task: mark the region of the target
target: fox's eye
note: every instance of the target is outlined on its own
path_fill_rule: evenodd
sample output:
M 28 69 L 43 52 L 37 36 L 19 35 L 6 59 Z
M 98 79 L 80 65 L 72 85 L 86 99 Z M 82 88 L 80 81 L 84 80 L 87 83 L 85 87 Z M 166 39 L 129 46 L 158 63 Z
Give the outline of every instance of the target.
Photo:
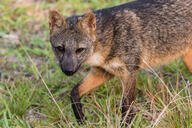
M 59 46 L 56 48 L 60 51 L 64 51 L 64 47 Z
M 76 54 L 78 54 L 82 53 L 85 49 L 86 48 L 80 48 L 76 50 Z
M 62 52 L 66 51 L 65 50 L 65 48 L 61 46 L 57 46 L 59 47 L 56 47 L 56 49 Z

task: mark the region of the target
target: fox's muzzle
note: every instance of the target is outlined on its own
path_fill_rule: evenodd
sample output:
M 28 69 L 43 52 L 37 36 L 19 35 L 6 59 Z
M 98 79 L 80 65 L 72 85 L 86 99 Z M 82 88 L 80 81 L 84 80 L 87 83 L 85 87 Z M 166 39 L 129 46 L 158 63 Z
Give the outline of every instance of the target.
M 68 76 L 72 76 L 78 69 L 80 67 L 74 66 L 72 65 L 74 64 L 69 65 L 61 64 L 60 62 L 60 65 L 62 72 Z
M 66 74 L 67 76 L 71 76 L 79 69 L 77 68 L 73 69 L 75 68 L 67 68 L 66 66 L 66 68 L 62 66 L 61 67 L 62 72 Z
M 62 72 L 66 74 L 68 76 L 72 76 L 79 68 L 78 64 L 77 63 L 77 59 L 73 56 L 71 54 L 67 56 L 64 56 L 62 60 L 60 61 L 60 65 Z

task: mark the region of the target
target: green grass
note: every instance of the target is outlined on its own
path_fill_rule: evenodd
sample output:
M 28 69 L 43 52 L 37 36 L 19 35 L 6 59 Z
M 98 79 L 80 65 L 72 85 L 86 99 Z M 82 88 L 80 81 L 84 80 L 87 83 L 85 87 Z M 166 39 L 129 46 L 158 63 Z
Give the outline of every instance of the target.
M 71 106 L 70 99 L 70 90 L 87 74 L 88 66 L 84 66 L 72 77 L 65 76 L 60 70 L 53 54 L 49 41 L 48 18 L 48 10 L 55 8 L 62 12 L 63 15 L 68 16 L 75 14 L 80 14 L 85 13 L 91 10 L 118 5 L 122 3 L 128 2 L 128 0 L 54 0 L 47 1 L 39 0 L 30 0 L 27 2 L 14 0 L 1 0 L 0 5 L 0 127 L 7 128 L 54 127 L 65 127 L 78 128 Z M 162 128 L 192 128 L 192 109 L 191 88 L 186 80 L 192 81 L 191 75 L 180 58 L 178 60 L 160 68 L 147 71 L 140 71 L 138 76 L 137 97 L 135 105 L 139 111 L 131 124 L 132 128 L 143 128 L 147 127 Z M 121 98 L 121 83 L 119 79 L 115 78 L 94 90 L 89 94 L 83 97 L 82 102 L 84 105 L 86 115 L 88 119 L 85 125 L 80 127 L 89 128 L 119 127 L 121 118 L 121 110 L 119 105 Z M 46 86 L 50 89 L 49 93 Z M 56 102 L 54 103 L 53 96 Z

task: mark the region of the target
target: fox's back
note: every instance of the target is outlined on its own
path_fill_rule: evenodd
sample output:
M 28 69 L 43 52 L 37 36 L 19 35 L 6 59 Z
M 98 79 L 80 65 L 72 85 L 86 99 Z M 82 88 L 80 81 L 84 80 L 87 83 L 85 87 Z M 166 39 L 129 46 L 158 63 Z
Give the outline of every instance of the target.
M 106 40 L 110 37 L 117 41 L 112 42 L 112 48 L 113 54 L 117 54 L 122 55 L 129 57 L 129 54 L 135 53 L 135 55 L 141 56 L 146 62 L 151 63 L 148 65 L 155 65 L 161 61 L 164 62 L 168 61 L 175 56 L 175 58 L 182 54 L 181 52 L 184 52 L 187 47 L 192 44 L 192 0 L 138 0 L 126 4 L 114 7 L 95 11 L 97 18 L 97 26 L 98 24 L 97 34 L 99 35 L 101 43 L 106 43 Z M 116 28 L 120 28 L 122 27 L 121 31 L 120 31 L 114 35 L 114 31 L 116 31 Z M 149 62 L 150 57 L 154 58 L 158 58 L 160 59 Z M 130 24 L 133 25 L 130 32 Z M 139 44 L 133 44 L 137 42 Z M 140 49 L 137 48 L 140 47 Z
M 166 63 L 172 60 L 185 53 L 190 46 L 191 48 L 192 42 L 192 1 L 190 0 L 144 0 L 142 5 L 141 3 L 141 10 L 137 10 L 136 12 L 138 17 L 140 17 L 141 21 L 142 38 L 142 42 L 141 46 L 143 54 L 143 59 L 146 63 L 147 61 L 151 67 L 152 66 L 158 64 Z M 151 57 L 156 59 L 151 60 Z M 149 1 L 148 5 L 147 1 Z
M 158 42 L 157 44 L 161 45 L 165 43 L 169 43 L 181 40 L 190 38 L 192 33 L 192 1 L 190 0 L 140 0 L 138 1 L 143 1 L 139 4 L 138 2 L 138 6 L 135 6 L 133 10 L 140 19 L 140 24 L 142 28 L 143 34 L 149 38 L 151 37 L 153 40 L 153 42 Z
M 171 38 L 172 36 L 177 37 L 177 38 L 182 35 L 185 36 L 189 34 L 187 34 L 192 28 L 192 0 L 136 0 L 136 1 L 110 8 L 100 10 L 96 11 L 95 12 L 96 15 L 98 20 L 97 21 L 99 26 L 98 29 L 106 28 L 106 26 L 111 24 L 114 20 L 121 20 L 122 18 L 126 19 L 121 24 L 126 24 L 127 21 L 126 17 L 127 13 L 133 12 L 139 19 L 140 21 L 139 25 L 140 24 L 144 33 L 152 34 L 152 35 L 156 36 L 155 33 L 164 38 L 168 37 L 170 33 Z M 101 28 L 100 25 L 104 25 Z M 118 24 L 114 24 L 117 25 L 118 27 Z M 160 31 L 162 30 L 163 32 Z M 163 35 L 160 34 L 162 33 Z

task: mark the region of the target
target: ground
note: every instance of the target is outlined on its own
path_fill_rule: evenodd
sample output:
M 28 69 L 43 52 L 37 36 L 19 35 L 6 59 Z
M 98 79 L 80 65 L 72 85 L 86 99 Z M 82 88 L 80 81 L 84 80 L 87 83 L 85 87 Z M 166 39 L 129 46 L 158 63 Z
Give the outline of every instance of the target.
M 49 40 L 48 19 L 48 11 L 51 9 L 58 9 L 65 17 L 75 14 L 82 14 L 92 10 L 113 6 L 128 2 L 128 0 L 48 0 L 1 0 L 0 3 L 0 127 L 5 128 L 23 128 L 38 127 L 49 128 L 65 127 L 74 128 L 79 127 L 76 122 L 75 117 L 72 111 L 70 100 L 70 92 L 74 85 L 86 75 L 89 69 L 87 65 L 83 66 L 74 76 L 70 77 L 65 76 L 60 70 L 51 48 Z M 191 87 L 190 82 L 192 79 L 191 74 L 187 69 L 181 58 L 165 66 L 138 72 L 137 96 L 135 104 L 137 111 L 136 116 L 130 125 L 134 128 L 192 128 L 192 110 Z M 121 110 L 120 106 L 122 94 L 121 82 L 117 77 L 96 89 L 89 94 L 83 97 L 82 102 L 84 106 L 85 113 L 88 119 L 85 125 L 80 127 L 89 128 L 104 128 L 119 127 L 121 118 Z

